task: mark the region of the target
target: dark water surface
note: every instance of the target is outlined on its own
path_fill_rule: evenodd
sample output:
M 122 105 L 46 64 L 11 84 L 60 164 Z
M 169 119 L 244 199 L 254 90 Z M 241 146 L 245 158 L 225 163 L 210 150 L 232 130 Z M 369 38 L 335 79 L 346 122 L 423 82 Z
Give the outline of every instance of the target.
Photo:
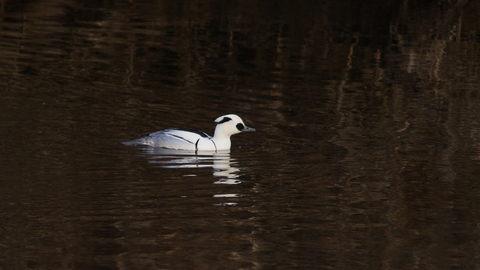
M 99 1 L 1 1 L 0 17 L 0 269 L 451 269 L 480 269 L 480 189 L 479 138 L 480 2 L 467 0 L 433 1 Z M 199 154 L 167 152 L 156 149 L 126 147 L 119 142 L 135 138 L 138 134 L 173 127 L 195 128 L 213 134 L 215 118 L 226 113 L 237 113 L 258 132 L 234 136 L 231 153 Z

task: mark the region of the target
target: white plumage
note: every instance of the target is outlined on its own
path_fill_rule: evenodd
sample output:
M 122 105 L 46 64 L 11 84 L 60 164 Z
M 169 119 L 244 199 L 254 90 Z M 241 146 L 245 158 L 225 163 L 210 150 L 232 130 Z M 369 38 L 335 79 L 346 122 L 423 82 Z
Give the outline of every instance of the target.
M 215 121 L 217 124 L 213 138 L 204 132 L 188 129 L 170 129 L 162 130 L 152 133 L 138 139 L 121 143 L 126 145 L 159 147 L 171 149 L 186 150 L 204 150 L 208 151 L 229 150 L 231 145 L 230 136 L 243 132 L 251 131 L 255 131 L 255 129 L 246 126 L 240 117 L 234 114 L 229 114 L 218 117 Z

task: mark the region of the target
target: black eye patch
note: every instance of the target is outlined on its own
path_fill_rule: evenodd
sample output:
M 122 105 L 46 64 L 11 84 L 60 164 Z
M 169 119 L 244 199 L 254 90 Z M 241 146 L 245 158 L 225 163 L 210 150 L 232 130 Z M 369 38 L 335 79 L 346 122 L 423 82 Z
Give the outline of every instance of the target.
M 221 121 L 218 122 L 218 124 L 221 124 L 232 120 L 232 119 L 228 117 L 224 117 Z
M 239 131 L 241 131 L 245 128 L 243 124 L 239 123 L 236 125 L 236 126 Z

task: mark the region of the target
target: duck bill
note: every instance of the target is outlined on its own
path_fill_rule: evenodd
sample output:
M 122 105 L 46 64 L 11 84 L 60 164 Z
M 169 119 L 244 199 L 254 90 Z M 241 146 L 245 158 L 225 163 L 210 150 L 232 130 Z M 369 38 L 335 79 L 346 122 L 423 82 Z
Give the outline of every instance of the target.
M 253 128 L 249 128 L 251 127 L 244 126 L 244 130 L 243 128 L 242 132 L 250 132 L 257 131 Z

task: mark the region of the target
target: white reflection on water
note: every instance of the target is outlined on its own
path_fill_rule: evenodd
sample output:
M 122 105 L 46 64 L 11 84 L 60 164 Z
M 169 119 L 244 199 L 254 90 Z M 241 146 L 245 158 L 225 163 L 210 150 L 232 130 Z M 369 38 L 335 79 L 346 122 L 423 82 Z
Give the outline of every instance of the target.
M 147 147 L 149 148 L 141 148 L 142 152 L 148 156 L 148 162 L 155 165 L 160 168 L 182 169 L 199 168 L 213 168 L 213 176 L 221 178 L 214 183 L 216 184 L 223 184 L 234 185 L 242 183 L 242 181 L 238 180 L 240 170 L 238 167 L 238 162 L 231 158 L 229 151 L 199 151 L 177 150 Z M 186 177 L 196 176 L 193 174 L 183 175 Z

